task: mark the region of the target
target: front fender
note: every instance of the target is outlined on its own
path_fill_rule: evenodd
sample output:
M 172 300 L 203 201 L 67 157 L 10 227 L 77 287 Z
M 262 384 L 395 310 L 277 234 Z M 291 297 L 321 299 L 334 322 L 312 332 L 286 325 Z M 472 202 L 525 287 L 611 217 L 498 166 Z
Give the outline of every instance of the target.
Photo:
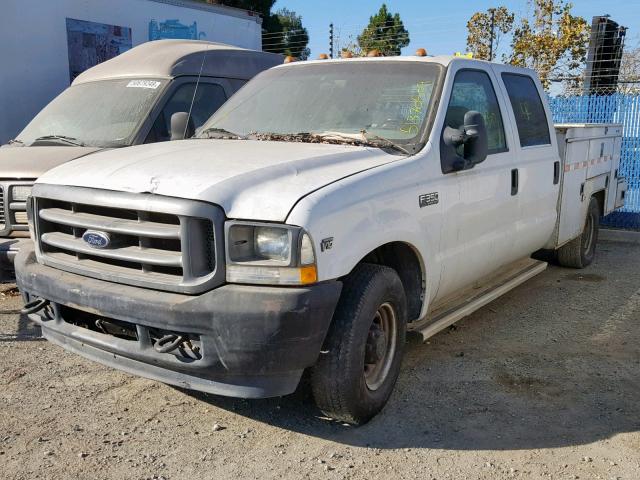
M 416 180 L 425 175 L 421 162 L 415 156 L 340 180 L 303 198 L 294 208 L 287 219 L 287 223 L 303 226 L 309 233 L 315 246 L 318 269 L 318 277 L 320 281 L 336 279 L 347 275 L 368 254 L 383 245 L 393 242 L 403 242 L 413 249 L 420 261 L 425 283 L 425 298 L 431 300 L 436 292 L 440 276 L 440 266 L 437 254 L 439 250 L 441 213 L 439 204 L 428 208 L 420 208 L 419 196 L 428 190 L 428 178 L 423 182 Z M 423 302 L 424 315 L 428 302 Z

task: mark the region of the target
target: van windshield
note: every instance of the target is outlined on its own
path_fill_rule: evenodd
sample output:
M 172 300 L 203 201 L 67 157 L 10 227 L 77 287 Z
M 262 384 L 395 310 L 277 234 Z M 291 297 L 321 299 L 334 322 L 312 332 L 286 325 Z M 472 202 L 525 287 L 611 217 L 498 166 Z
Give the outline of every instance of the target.
M 132 143 L 140 125 L 146 118 L 167 81 L 152 79 L 115 79 L 79 84 L 68 88 L 51 102 L 32 120 L 18 136 L 16 140 L 26 145 L 77 145 L 104 148 L 126 146 Z
M 390 143 L 409 154 L 419 150 L 432 108 L 434 90 L 441 77 L 442 70 L 439 65 L 412 61 L 348 61 L 316 63 L 275 68 L 262 73 L 251 81 L 216 112 L 199 131 L 199 138 L 225 138 L 242 137 L 268 140 L 317 142 L 326 139 L 329 143 L 368 144 L 384 146 L 382 142 Z

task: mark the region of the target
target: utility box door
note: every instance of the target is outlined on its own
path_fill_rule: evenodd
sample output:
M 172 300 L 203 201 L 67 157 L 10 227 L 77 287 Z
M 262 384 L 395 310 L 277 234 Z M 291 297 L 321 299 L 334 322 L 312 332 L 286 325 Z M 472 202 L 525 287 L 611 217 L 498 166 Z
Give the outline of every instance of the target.
M 618 183 L 616 175 L 619 166 L 622 128 L 621 124 L 566 124 L 555 126 L 561 160 L 561 170 L 562 174 L 559 204 L 559 213 L 556 246 L 560 246 L 575 238 L 582 232 L 590 199 L 593 194 L 604 190 L 604 211 L 600 214 L 605 215 L 613 210 L 615 206 Z

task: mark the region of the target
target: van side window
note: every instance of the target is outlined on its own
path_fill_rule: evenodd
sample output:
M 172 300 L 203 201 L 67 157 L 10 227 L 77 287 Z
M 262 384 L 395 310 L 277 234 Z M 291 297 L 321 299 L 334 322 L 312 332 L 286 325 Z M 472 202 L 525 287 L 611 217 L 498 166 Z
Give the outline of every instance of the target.
M 521 147 L 526 147 L 540 145 L 549 145 L 551 142 L 548 122 L 541 99 L 533 79 L 524 75 L 503 73 L 502 78 L 506 88 L 515 117 Z
M 170 139 L 170 127 L 171 117 L 174 113 L 181 112 L 189 112 L 192 100 L 193 100 L 193 106 L 191 110 L 191 115 L 196 129 L 203 125 L 208 119 L 227 99 L 224 89 L 221 85 L 209 83 L 199 83 L 194 99 L 195 83 L 187 83 L 178 87 L 173 93 L 158 116 L 145 142 L 150 143 L 162 141 L 166 141 Z
M 491 80 L 486 72 L 475 70 L 461 70 L 456 75 L 445 119 L 445 126 L 456 128 L 463 126 L 465 114 L 469 111 L 474 110 L 482 114 L 486 125 L 488 136 L 488 153 L 493 154 L 507 151 L 503 122 L 497 98 Z

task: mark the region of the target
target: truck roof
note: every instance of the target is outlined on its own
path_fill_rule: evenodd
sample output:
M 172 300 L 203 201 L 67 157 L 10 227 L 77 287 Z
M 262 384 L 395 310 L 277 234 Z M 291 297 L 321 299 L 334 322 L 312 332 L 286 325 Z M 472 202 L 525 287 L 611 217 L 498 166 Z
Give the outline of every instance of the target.
M 281 55 L 246 49 L 225 44 L 195 40 L 174 40 L 169 39 L 146 42 L 112 59 L 95 66 L 80 74 L 74 81 L 74 85 L 100 80 L 135 77 L 170 78 L 181 76 L 196 76 L 202 71 L 203 76 L 241 79 L 248 80 L 261 71 L 282 63 L 283 59 Z M 203 64 L 203 52 L 206 56 L 206 60 Z
M 537 78 L 537 74 L 531 69 L 477 59 L 451 55 L 424 56 L 405 55 L 401 56 L 377 57 L 361 57 L 299 61 L 288 63 L 276 68 L 300 67 L 307 65 L 329 63 L 362 62 L 405 62 L 434 63 L 447 67 L 455 63 L 463 63 L 468 64 L 470 69 L 474 66 L 483 65 L 486 67 L 493 65 L 499 65 L 501 69 L 526 74 Z

